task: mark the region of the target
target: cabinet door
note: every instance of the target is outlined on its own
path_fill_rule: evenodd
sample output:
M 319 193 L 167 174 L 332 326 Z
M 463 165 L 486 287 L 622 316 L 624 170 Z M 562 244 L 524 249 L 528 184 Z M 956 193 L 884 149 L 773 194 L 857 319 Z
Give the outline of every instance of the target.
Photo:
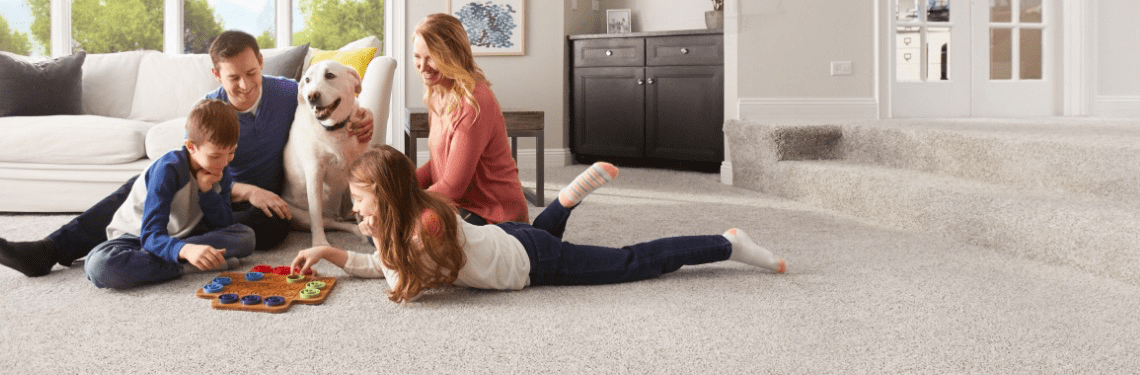
M 573 97 L 573 128 L 575 153 L 603 156 L 643 157 L 644 153 L 644 113 L 645 108 L 644 91 L 644 68 L 638 67 L 596 67 L 574 69 Z
M 723 161 L 723 125 L 724 119 L 723 66 L 671 66 L 671 67 L 646 67 L 646 156 L 656 158 L 698 161 Z

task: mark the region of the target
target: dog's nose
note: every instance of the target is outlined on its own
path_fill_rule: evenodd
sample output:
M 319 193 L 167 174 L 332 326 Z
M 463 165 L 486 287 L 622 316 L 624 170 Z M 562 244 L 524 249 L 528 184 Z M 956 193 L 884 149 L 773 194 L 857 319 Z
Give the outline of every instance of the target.
M 310 94 L 309 94 L 307 98 L 310 104 L 317 104 L 320 99 L 320 93 L 318 92 L 314 92 Z

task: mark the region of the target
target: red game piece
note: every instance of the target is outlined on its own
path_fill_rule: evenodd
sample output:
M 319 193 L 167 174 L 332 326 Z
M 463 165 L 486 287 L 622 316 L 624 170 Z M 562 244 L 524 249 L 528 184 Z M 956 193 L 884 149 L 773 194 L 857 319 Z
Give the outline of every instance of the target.
M 292 273 L 294 269 L 288 266 L 279 266 L 274 268 L 273 268 L 272 272 L 279 275 L 288 275 Z
M 257 265 L 250 270 L 253 272 L 269 273 L 273 271 L 272 267 L 268 265 Z

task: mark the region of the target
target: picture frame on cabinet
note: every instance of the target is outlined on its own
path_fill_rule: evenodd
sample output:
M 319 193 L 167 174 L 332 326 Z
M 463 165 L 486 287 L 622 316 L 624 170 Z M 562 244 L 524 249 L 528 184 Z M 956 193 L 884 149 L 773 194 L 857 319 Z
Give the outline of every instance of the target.
M 632 24 L 631 9 L 608 9 L 606 12 L 607 18 L 606 16 L 607 34 L 630 33 L 632 29 Z
M 447 13 L 459 19 L 466 29 L 474 56 L 500 56 L 525 55 L 525 36 L 526 32 L 525 11 L 525 0 L 447 0 Z

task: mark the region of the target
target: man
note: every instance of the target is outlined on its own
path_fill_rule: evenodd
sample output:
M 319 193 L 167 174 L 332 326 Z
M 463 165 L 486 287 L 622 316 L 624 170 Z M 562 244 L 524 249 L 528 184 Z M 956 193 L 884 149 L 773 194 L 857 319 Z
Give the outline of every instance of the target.
M 220 34 L 211 45 L 210 54 L 213 65 L 211 73 L 223 86 L 205 97 L 211 99 L 219 99 L 228 103 L 237 111 L 241 127 L 241 133 L 234 159 L 230 164 L 234 182 L 231 197 L 232 207 L 237 221 L 252 228 L 256 235 L 256 250 L 272 249 L 283 241 L 290 229 L 291 212 L 287 203 L 279 197 L 283 184 L 283 151 L 296 110 L 298 86 L 292 79 L 260 75 L 264 62 L 255 38 L 241 31 L 230 30 Z M 128 196 L 136 176 L 127 181 L 122 187 L 42 240 L 16 243 L 0 238 L 0 264 L 17 270 L 29 277 L 48 275 L 55 262 L 68 267 L 75 260 L 85 257 L 95 246 L 107 240 L 106 229 L 115 213 Z M 356 135 L 360 142 L 369 142 L 372 136 L 372 118 L 370 112 L 361 122 L 350 127 L 350 133 Z

